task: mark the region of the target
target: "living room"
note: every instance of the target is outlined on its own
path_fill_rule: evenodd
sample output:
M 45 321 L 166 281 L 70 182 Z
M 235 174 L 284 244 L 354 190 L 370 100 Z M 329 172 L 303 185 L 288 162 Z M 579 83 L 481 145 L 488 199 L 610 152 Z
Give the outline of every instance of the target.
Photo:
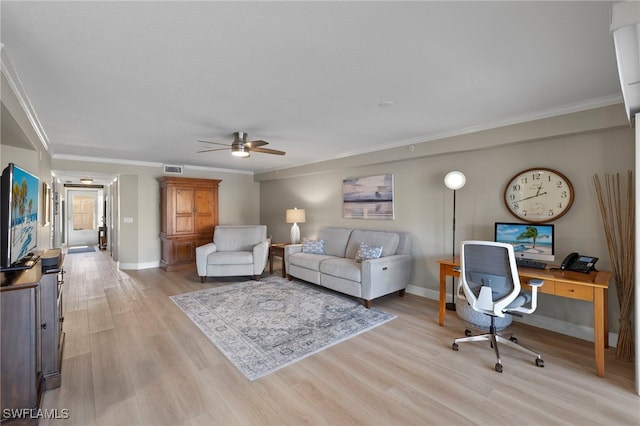
M 294 207 L 306 209 L 306 222 L 300 224 L 302 236 L 313 237 L 321 226 L 328 225 L 412 232 L 413 267 L 407 293 L 432 300 L 438 300 L 439 259 L 449 255 L 453 247 L 451 236 L 453 192 L 444 185 L 443 178 L 451 170 L 462 170 L 466 176 L 466 185 L 456 192 L 456 243 L 466 239 L 493 239 L 494 222 L 517 221 L 509 212 L 503 199 L 506 184 L 516 173 L 534 167 L 545 167 L 557 170 L 569 178 L 575 191 L 574 203 L 565 215 L 554 221 L 556 235 L 555 262 L 559 263 L 568 253 L 577 251 L 599 257 L 598 268 L 608 271 L 611 267 L 593 182 L 594 175 L 624 173 L 635 168 L 635 130 L 630 127 L 622 98 L 604 100 L 589 107 L 558 109 L 554 113 L 491 125 L 479 123 L 475 128 L 391 147 L 317 162 L 254 173 L 235 168 L 229 159 L 227 167 L 184 166 L 184 176 L 221 179 L 219 198 L 219 224 L 266 224 L 273 242 L 288 242 L 291 224 L 285 223 L 285 210 Z M 157 268 L 160 260 L 158 177 L 163 176 L 162 163 L 155 161 L 121 161 L 89 156 L 49 155 L 21 102 L 22 94 L 16 94 L 3 68 L 2 83 L 3 124 L 7 115 L 16 122 L 28 144 L 8 143 L 4 133 L 1 149 L 2 165 L 13 162 L 35 172 L 44 180 L 50 180 L 52 171 L 92 172 L 117 177 L 119 216 L 133 218 L 132 223 L 116 222 L 117 259 L 120 271 L 140 271 Z M 343 179 L 392 173 L 394 181 L 394 219 L 387 221 L 343 218 Z M 522 320 L 541 328 L 586 340 L 593 340 L 593 311 L 590 303 L 541 295 L 537 313 Z M 612 282 L 609 288 L 610 342 L 615 345 L 618 328 L 618 306 L 614 286 Z M 43 225 L 39 233 L 39 246 L 50 247 L 51 225 Z

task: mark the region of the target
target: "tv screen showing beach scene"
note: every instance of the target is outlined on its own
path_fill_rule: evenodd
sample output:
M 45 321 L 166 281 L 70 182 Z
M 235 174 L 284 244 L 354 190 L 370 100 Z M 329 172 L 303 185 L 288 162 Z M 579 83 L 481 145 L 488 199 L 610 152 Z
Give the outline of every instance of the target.
M 39 178 L 11 163 L 3 172 L 3 211 L 3 230 L 2 234 L 3 242 L 2 256 L 3 260 L 3 267 L 8 267 L 16 263 L 37 247 L 38 204 L 39 186 Z
M 495 225 L 495 241 L 510 244 L 514 247 L 516 258 L 522 258 L 552 262 L 554 259 L 554 225 L 548 224 L 507 223 L 497 222 Z

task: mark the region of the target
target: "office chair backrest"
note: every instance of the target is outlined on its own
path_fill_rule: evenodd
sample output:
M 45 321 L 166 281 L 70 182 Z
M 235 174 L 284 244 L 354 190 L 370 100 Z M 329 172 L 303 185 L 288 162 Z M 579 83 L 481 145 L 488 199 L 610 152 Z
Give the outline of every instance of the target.
M 489 241 L 463 241 L 461 245 L 461 284 L 468 301 L 474 310 L 496 316 L 503 317 L 505 308 L 518 296 L 521 290 L 514 253 L 513 245 Z

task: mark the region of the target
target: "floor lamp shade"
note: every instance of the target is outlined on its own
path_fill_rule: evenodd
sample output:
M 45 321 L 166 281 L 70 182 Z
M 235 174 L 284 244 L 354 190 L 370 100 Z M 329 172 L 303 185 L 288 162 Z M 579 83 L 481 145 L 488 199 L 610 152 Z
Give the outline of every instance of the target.
M 305 223 L 306 219 L 305 209 L 299 209 L 296 208 L 292 209 L 287 209 L 285 219 L 286 223 L 292 223 L 291 232 L 291 244 L 298 244 L 300 241 L 300 230 L 297 224 L 300 223 Z
M 455 236 L 456 208 L 456 190 L 460 189 L 466 184 L 466 177 L 461 171 L 451 171 L 445 176 L 444 181 L 447 188 L 453 190 L 453 201 L 452 224 L 452 258 L 455 257 L 455 247 L 456 243 Z M 448 310 L 455 310 L 455 284 L 452 276 L 452 302 L 447 304 L 446 306 Z
M 462 172 L 458 171 L 451 171 L 445 176 L 444 181 L 445 185 L 450 189 L 455 190 L 461 189 L 465 185 L 466 181 L 466 177 Z

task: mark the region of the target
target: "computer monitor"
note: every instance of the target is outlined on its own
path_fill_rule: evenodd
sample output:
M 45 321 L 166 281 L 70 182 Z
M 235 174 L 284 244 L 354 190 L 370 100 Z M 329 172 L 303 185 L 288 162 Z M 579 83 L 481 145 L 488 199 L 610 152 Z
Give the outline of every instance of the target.
M 516 258 L 520 258 L 550 262 L 554 262 L 554 225 L 547 224 L 513 223 L 495 222 L 495 241 L 513 245 Z

